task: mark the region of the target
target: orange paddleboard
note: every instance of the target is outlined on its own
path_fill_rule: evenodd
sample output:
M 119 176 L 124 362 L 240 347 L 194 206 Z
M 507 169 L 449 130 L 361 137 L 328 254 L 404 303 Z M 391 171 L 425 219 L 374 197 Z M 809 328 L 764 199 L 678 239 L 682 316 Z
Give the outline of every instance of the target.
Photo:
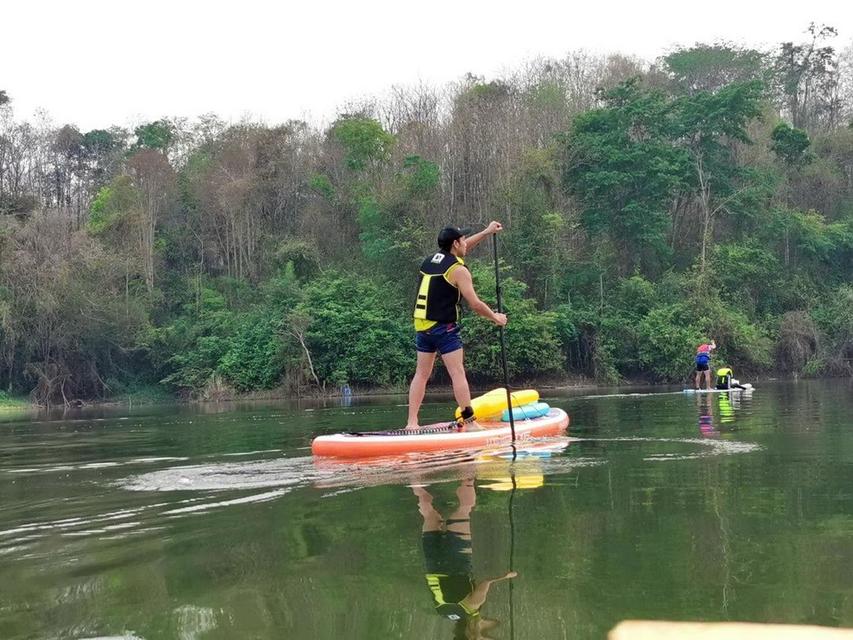
M 416 452 L 431 452 L 445 450 L 474 449 L 508 445 L 512 443 L 512 434 L 509 422 L 485 420 L 478 422 L 485 430 L 468 432 L 447 428 L 447 423 L 427 425 L 413 432 L 402 430 L 356 434 L 347 433 L 319 436 L 312 441 L 312 453 L 316 456 L 331 456 L 343 458 L 360 458 L 401 454 Z M 521 442 L 533 438 L 559 435 L 568 427 L 569 417 L 562 409 L 552 408 L 547 414 L 536 418 L 515 421 L 515 442 Z

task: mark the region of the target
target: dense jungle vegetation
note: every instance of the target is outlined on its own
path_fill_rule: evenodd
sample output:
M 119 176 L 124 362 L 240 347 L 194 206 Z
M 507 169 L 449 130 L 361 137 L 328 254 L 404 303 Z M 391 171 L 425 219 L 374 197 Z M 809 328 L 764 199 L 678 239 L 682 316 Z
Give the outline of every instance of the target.
M 802 42 L 786 42 L 764 52 L 721 42 L 678 49 L 651 63 L 617 55 L 597 57 L 579 51 L 559 60 L 536 60 L 497 80 L 470 76 L 450 86 L 393 88 L 384 97 L 349 105 L 327 128 L 303 122 L 227 124 L 212 114 L 193 120 L 169 117 L 128 130 L 117 127 L 82 132 L 73 125 L 16 119 L 13 94 L 0 93 L 0 389 L 45 404 L 159 391 L 203 397 L 265 389 L 305 394 L 349 384 L 360 388 L 404 386 L 415 367 L 411 318 L 418 263 L 435 247 L 435 234 L 445 223 L 483 225 L 495 218 L 506 224 L 500 243 L 510 373 L 515 381 L 583 376 L 601 380 L 685 380 L 697 342 L 713 336 L 720 347 L 716 361 L 730 363 L 740 375 L 852 375 L 853 360 L 853 46 L 837 47 L 835 29 L 812 25 Z M 466 357 L 472 381 L 483 384 L 500 378 L 496 328 L 470 315 L 466 319 Z M 480 296 L 494 304 L 494 271 L 486 242 L 469 259 Z

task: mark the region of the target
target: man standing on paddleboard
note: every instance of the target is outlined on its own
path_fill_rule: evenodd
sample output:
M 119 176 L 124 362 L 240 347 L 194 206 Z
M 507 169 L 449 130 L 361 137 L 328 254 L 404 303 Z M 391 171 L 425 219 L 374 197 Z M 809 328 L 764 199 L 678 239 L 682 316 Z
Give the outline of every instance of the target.
M 500 326 L 508 324 L 506 315 L 494 311 L 476 295 L 470 271 L 465 267 L 463 259 L 467 252 L 487 237 L 502 230 L 501 222 L 493 221 L 483 230 L 471 236 L 471 229 L 448 226 L 440 231 L 437 239 L 439 251 L 423 260 L 420 270 L 420 281 L 413 315 L 416 334 L 417 363 L 415 374 L 410 385 L 407 429 L 419 428 L 418 415 L 435 361 L 436 353 L 440 354 L 451 379 L 455 398 L 461 410 L 460 427 L 468 431 L 483 429 L 476 421 L 471 405 L 471 396 L 463 361 L 463 345 L 460 337 L 459 302 L 463 297 L 473 311 Z
M 711 390 L 711 372 L 710 367 L 711 351 L 717 348 L 714 339 L 709 342 L 704 342 L 697 347 L 695 359 L 696 367 L 695 378 L 694 382 L 696 391 L 700 389 L 700 381 L 704 375 L 707 390 Z

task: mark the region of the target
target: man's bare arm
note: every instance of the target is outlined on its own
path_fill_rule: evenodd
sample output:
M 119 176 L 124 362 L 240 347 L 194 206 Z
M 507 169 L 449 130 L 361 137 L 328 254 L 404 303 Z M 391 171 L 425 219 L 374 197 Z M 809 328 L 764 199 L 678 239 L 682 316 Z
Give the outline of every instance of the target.
M 497 221 L 492 221 L 486 228 L 481 231 L 466 238 L 467 246 L 469 250 L 473 248 L 487 237 L 502 230 L 502 224 Z
M 500 326 L 505 326 L 507 322 L 506 314 L 500 313 L 496 313 L 485 303 L 478 297 L 474 289 L 471 275 L 467 268 L 459 266 L 450 273 L 450 279 L 457 287 L 471 309 L 477 314 L 490 320 Z

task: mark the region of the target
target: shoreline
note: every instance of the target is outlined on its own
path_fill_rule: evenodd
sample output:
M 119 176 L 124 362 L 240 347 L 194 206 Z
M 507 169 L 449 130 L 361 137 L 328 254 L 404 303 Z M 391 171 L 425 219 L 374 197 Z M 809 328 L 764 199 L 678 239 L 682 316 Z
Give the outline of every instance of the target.
M 22 398 L 8 398 L 10 404 L 0 405 L 0 413 L 7 412 L 35 410 L 78 409 L 88 407 L 121 407 L 171 405 L 212 405 L 226 403 L 280 401 L 318 401 L 347 398 L 347 394 L 342 393 L 338 387 L 334 392 L 293 393 L 278 389 L 239 393 L 235 391 L 220 389 L 215 394 L 197 397 L 168 396 L 143 398 L 128 396 L 97 400 L 85 400 L 75 399 L 71 405 L 58 404 L 47 407 L 33 404 Z M 647 380 L 624 380 L 618 383 L 602 383 L 586 378 L 572 378 L 563 380 L 546 379 L 539 381 L 526 381 L 510 386 L 515 389 L 536 389 L 546 396 L 548 391 L 618 390 L 643 388 L 664 390 L 675 387 L 688 388 L 693 386 L 693 381 L 669 382 L 651 382 Z M 352 389 L 349 398 L 376 398 L 407 395 L 408 387 L 379 387 L 381 388 Z M 427 396 L 451 396 L 453 392 L 451 384 L 428 386 Z M 472 397 L 504 386 L 497 381 L 490 384 L 471 384 Z M 795 376 L 783 376 L 765 377 L 757 376 L 752 384 L 770 381 L 792 381 L 812 379 Z

